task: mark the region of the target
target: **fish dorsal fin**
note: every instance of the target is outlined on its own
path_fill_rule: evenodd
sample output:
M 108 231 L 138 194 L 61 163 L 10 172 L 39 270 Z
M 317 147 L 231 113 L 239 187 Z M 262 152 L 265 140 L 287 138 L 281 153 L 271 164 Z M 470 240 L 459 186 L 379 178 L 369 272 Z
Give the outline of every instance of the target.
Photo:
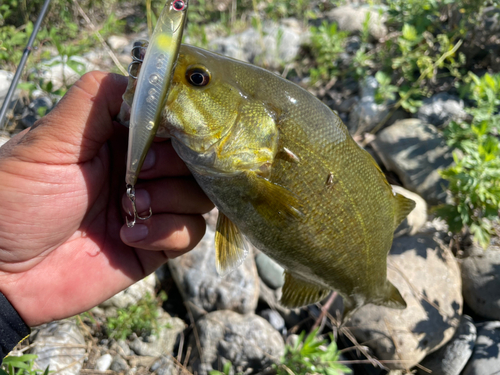
M 301 205 L 297 197 L 285 188 L 273 183 L 266 179 L 258 176 L 250 171 L 247 176 L 251 184 L 251 192 L 248 197 L 251 203 L 258 213 L 269 222 L 276 223 L 283 220 L 292 220 L 300 218 L 304 216 L 301 209 Z
M 395 198 L 395 203 L 394 226 L 394 231 L 399 225 L 408 215 L 415 207 L 415 202 L 412 200 L 407 198 L 400 194 L 396 193 Z
M 318 302 L 325 298 L 331 291 L 330 289 L 324 288 L 292 276 L 288 271 L 285 271 L 285 282 L 282 291 L 282 296 L 280 302 L 282 305 L 288 308 L 295 308 Z
M 386 280 L 386 289 L 385 298 L 380 302 L 376 304 L 395 309 L 404 309 L 408 306 L 406 302 L 397 288 L 390 282 Z
M 225 276 L 243 263 L 249 251 L 247 243 L 238 227 L 221 212 L 219 212 L 216 229 L 215 238 L 216 262 L 216 269 L 220 276 Z

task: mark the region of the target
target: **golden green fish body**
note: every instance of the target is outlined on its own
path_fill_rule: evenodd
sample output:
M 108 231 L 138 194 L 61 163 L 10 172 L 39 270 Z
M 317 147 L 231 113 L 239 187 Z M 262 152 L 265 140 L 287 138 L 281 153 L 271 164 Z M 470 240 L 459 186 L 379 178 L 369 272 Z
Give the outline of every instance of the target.
M 224 216 L 219 222 L 218 260 L 220 269 L 224 271 L 236 265 L 244 255 L 238 240 L 239 230 L 258 248 L 280 263 L 286 271 L 282 302 L 291 307 L 315 302 L 334 289 L 344 297 L 347 308 L 351 311 L 367 303 L 403 308 L 405 304 L 397 289 L 386 279 L 387 255 L 391 246 L 395 227 L 413 207 L 413 202 L 393 193 L 390 186 L 370 155 L 356 144 L 339 118 L 326 106 L 302 88 L 263 69 L 193 47 L 182 45 L 170 92 L 157 135 L 172 137 L 173 146 L 192 172 L 199 184 Z

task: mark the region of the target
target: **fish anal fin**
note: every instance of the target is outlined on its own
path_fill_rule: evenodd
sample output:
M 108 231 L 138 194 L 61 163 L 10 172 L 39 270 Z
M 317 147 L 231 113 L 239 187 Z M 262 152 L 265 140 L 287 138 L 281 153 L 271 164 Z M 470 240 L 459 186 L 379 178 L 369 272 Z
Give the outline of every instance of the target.
M 404 309 L 408 306 L 406 302 L 397 288 L 390 282 L 386 281 L 385 293 L 383 299 L 377 302 L 377 305 L 379 305 L 395 309 Z
M 282 294 L 280 302 L 282 305 L 288 308 L 295 308 L 318 302 L 327 297 L 331 290 L 302 280 L 295 277 L 285 270 L 285 282 L 282 290 Z
M 217 273 L 222 276 L 226 275 L 243 263 L 248 253 L 248 245 L 238 227 L 219 210 L 215 236 L 216 264 Z
M 408 215 L 415 207 L 416 203 L 412 200 L 407 198 L 400 194 L 396 193 L 395 198 L 394 221 L 394 231 L 399 225 Z

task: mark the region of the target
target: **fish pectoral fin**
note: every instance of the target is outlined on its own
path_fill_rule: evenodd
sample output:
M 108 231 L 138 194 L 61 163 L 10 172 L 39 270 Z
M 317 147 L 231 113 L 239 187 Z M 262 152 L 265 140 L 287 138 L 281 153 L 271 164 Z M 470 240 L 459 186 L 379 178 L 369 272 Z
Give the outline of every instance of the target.
M 376 304 L 383 306 L 395 309 L 404 309 L 408 306 L 406 302 L 397 288 L 390 282 L 386 280 L 386 287 L 385 298 Z
M 280 302 L 282 305 L 288 308 L 295 308 L 318 302 L 324 299 L 331 291 L 330 289 L 324 288 L 292 276 L 288 271 L 285 271 L 285 282 L 282 290 L 282 294 Z
M 294 220 L 303 217 L 302 207 L 297 197 L 289 191 L 283 187 L 273 183 L 263 178 L 252 172 L 247 172 L 247 176 L 252 186 L 251 192 L 248 196 L 249 201 L 260 215 L 270 222 L 274 222 L 278 219 Z
M 238 227 L 221 212 L 219 212 L 216 229 L 215 238 L 216 262 L 216 268 L 219 275 L 224 276 L 231 272 L 243 263 L 249 251 L 248 244 L 244 238 Z
M 395 204 L 394 227 L 394 231 L 399 225 L 408 215 L 415 207 L 416 203 L 412 200 L 407 198 L 400 194 L 396 194 L 395 199 Z

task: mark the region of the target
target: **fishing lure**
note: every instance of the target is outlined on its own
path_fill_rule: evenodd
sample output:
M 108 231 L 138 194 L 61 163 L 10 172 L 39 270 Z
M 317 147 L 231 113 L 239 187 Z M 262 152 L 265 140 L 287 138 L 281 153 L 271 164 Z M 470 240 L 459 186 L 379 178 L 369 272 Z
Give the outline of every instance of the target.
M 187 14 L 188 0 L 175 0 L 166 2 L 149 43 L 140 43 L 135 45 L 132 52 L 133 60 L 132 64 L 141 64 L 134 98 L 131 108 L 129 130 L 129 137 L 125 183 L 127 187 L 127 195 L 132 203 L 133 211 L 133 219 L 126 218 L 128 227 L 133 227 L 137 219 L 145 220 L 152 216 L 151 207 L 147 217 L 142 217 L 138 215 L 135 202 L 135 186 L 146 155 L 157 131 L 161 111 L 164 107 L 180 45 Z M 147 49 L 143 59 L 142 54 L 147 44 Z

